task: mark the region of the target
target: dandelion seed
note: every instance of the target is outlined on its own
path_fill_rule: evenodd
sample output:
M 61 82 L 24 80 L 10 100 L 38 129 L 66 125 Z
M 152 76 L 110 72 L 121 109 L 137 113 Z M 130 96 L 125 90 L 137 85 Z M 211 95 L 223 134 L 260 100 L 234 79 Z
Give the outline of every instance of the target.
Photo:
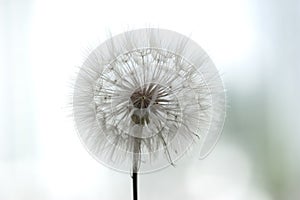
M 218 139 L 223 125 L 225 113 L 225 96 L 222 82 L 214 65 L 205 52 L 194 42 L 188 38 L 173 31 L 158 29 L 139 29 L 121 34 L 109 39 L 95 49 L 88 57 L 79 71 L 74 90 L 73 103 L 74 117 L 80 138 L 85 146 L 92 156 L 105 165 L 119 171 L 132 173 L 133 177 L 140 173 L 148 173 L 172 165 L 190 149 L 197 145 L 201 145 L 200 158 L 204 157 L 212 150 Z

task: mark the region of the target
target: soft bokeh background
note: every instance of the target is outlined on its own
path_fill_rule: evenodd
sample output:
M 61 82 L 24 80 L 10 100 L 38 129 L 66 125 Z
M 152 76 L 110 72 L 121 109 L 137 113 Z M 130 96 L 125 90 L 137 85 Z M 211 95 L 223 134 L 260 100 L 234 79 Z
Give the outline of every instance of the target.
M 0 0 L 0 200 L 104 200 L 131 199 L 131 180 L 129 175 L 119 173 L 103 167 L 90 157 L 79 142 L 70 116 L 71 110 L 68 104 L 73 79 L 88 50 L 106 39 L 109 32 L 113 34 L 140 27 L 158 27 L 170 29 L 188 35 L 205 49 L 211 57 L 220 71 L 226 85 L 228 103 L 227 118 L 222 137 L 214 151 L 204 160 L 191 159 L 187 162 L 183 161 L 176 167 L 140 177 L 140 199 L 205 200 L 300 200 L 300 89 L 300 0 L 222 0 L 196 1 L 154 0 L 150 1 L 132 0 L 125 1 L 119 0 L 102 1 L 80 0 Z

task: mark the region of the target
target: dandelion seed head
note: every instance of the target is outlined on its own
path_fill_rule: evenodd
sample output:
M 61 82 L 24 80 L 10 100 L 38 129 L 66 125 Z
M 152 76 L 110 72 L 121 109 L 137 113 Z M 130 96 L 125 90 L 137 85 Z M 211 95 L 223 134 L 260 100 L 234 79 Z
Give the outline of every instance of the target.
M 207 55 L 198 45 L 188 38 L 175 32 L 159 29 L 139 29 L 121 34 L 111 38 L 99 46 L 89 55 L 78 74 L 74 89 L 73 102 L 74 117 L 80 138 L 85 146 L 92 156 L 105 165 L 122 172 L 131 172 L 133 167 L 141 173 L 151 172 L 173 164 L 196 144 L 201 146 L 200 158 L 206 156 L 214 146 L 221 132 L 225 114 L 225 96 L 222 82 L 216 69 Z

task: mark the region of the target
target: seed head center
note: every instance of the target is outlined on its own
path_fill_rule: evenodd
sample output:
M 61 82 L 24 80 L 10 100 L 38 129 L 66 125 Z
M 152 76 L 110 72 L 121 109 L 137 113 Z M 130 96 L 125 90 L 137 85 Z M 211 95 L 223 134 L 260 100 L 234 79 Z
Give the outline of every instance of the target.
M 132 103 L 134 107 L 140 109 L 144 109 L 149 107 L 153 98 L 154 93 L 151 89 L 149 85 L 149 87 L 144 86 L 144 87 L 136 89 L 132 94 L 130 98 Z
M 132 121 L 136 124 L 143 125 L 150 123 L 149 114 L 147 110 L 147 109 L 157 98 L 156 90 L 158 89 L 158 85 L 151 83 L 152 84 L 145 85 L 142 87 L 136 89 L 132 94 L 130 98 L 131 101 L 133 105 L 137 109 L 131 117 Z

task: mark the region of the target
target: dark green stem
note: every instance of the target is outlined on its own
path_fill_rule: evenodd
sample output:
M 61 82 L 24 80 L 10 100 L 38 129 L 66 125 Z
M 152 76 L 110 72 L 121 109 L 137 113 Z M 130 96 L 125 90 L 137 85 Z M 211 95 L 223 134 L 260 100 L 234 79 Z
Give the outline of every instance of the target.
M 137 176 L 138 174 L 135 172 L 133 172 L 132 176 L 132 180 L 133 186 L 132 184 L 133 188 L 133 200 L 138 200 L 138 185 L 137 187 L 138 183 Z

